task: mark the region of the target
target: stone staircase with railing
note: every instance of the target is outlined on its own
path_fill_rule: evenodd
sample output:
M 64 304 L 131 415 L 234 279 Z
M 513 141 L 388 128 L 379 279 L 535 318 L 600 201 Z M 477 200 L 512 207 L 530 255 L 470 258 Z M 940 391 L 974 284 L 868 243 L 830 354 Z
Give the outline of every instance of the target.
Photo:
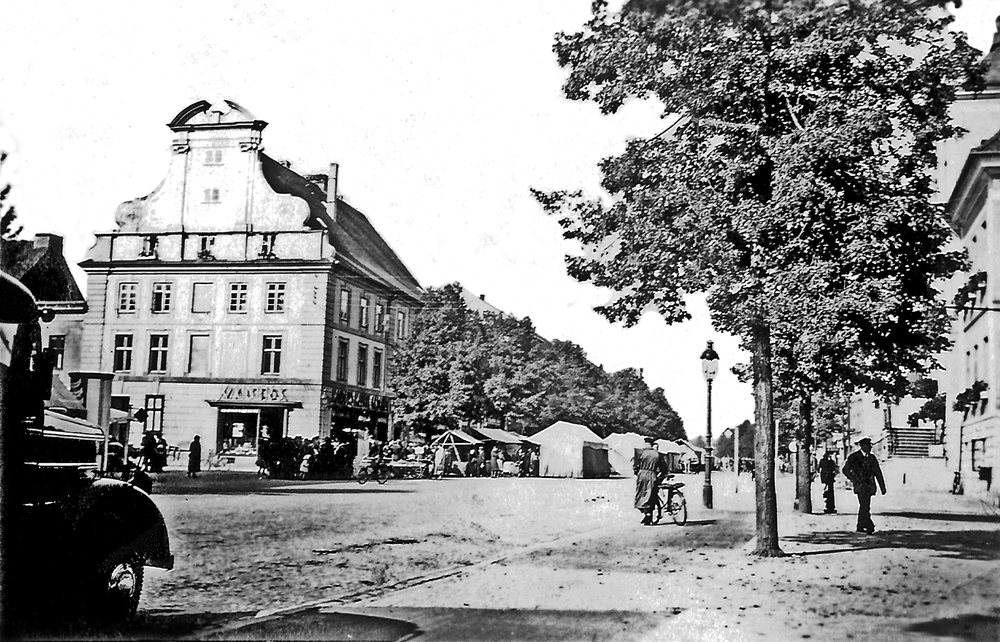
M 947 492 L 950 488 L 953 472 L 949 469 L 936 436 L 936 430 L 933 426 L 926 427 L 894 426 L 892 430 L 893 447 L 892 452 L 883 463 L 882 468 L 887 485 L 891 488 L 898 489 L 929 490 Z
M 930 427 L 893 426 L 894 447 L 891 456 L 898 458 L 926 458 L 931 456 L 930 449 L 936 442 L 935 428 Z

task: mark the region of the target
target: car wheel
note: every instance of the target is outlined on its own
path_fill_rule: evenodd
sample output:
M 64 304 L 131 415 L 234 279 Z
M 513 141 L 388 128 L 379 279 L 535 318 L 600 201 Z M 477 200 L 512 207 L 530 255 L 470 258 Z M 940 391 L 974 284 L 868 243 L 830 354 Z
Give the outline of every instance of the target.
M 101 619 L 117 622 L 122 622 L 131 619 L 136 613 L 142 591 L 144 575 L 144 566 L 138 560 L 127 560 L 115 564 L 110 570 L 99 572 L 94 587 L 94 593 L 89 597 L 92 605 L 90 614 Z

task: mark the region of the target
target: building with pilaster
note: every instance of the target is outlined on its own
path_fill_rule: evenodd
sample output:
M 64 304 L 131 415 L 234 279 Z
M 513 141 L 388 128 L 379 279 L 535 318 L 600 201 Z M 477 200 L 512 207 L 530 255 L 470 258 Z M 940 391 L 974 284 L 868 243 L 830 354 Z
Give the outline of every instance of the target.
M 83 322 L 83 370 L 114 371 L 113 394 L 134 409 L 145 409 L 144 431 L 162 434 L 169 444 L 184 447 L 199 433 L 206 451 L 254 457 L 260 437 L 325 436 L 343 431 L 365 432 L 384 440 L 392 435 L 391 396 L 386 363 L 395 341 L 406 336 L 412 311 L 418 306 L 423 289 L 364 215 L 337 195 L 338 165 L 321 174 L 301 175 L 263 153 L 262 133 L 267 124 L 228 99 L 215 105 L 203 100 L 184 108 L 168 125 L 174 136 L 167 175 L 151 194 L 121 203 L 115 215 L 117 230 L 96 235 L 96 243 L 80 266 L 86 271 L 89 309 Z

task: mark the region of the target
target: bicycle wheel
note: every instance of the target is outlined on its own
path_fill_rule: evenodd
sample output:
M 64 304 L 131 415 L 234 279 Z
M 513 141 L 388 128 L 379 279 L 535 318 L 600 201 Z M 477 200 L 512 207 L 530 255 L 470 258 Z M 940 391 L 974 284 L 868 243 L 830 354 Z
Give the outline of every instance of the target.
M 361 468 L 357 476 L 357 480 L 360 485 L 364 485 L 369 479 L 369 472 L 367 468 Z
M 661 488 L 658 491 L 652 515 L 653 522 L 658 524 L 661 520 L 667 503 L 666 490 Z
M 390 477 L 392 472 L 388 466 L 380 466 L 377 470 L 375 474 L 377 483 L 381 485 L 386 483 Z
M 675 490 L 673 498 L 669 510 L 671 517 L 675 523 L 682 526 L 686 524 L 687 518 L 687 509 L 686 500 L 681 492 Z

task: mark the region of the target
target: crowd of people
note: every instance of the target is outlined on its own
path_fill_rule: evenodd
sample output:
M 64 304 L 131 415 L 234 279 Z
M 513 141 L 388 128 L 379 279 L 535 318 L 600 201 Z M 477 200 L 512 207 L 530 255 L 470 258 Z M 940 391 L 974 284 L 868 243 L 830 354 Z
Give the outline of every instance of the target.
M 267 439 L 263 437 L 259 441 L 257 458 L 258 476 L 283 479 L 304 478 L 330 479 L 349 478 L 353 475 L 353 464 L 357 450 L 357 443 L 355 437 L 344 435 L 336 438 L 332 437 L 305 439 L 301 436 Z
M 150 432 L 148 432 L 143 435 L 140 446 L 141 456 L 141 465 L 144 472 L 162 473 L 167 461 L 168 445 L 163 436 Z

